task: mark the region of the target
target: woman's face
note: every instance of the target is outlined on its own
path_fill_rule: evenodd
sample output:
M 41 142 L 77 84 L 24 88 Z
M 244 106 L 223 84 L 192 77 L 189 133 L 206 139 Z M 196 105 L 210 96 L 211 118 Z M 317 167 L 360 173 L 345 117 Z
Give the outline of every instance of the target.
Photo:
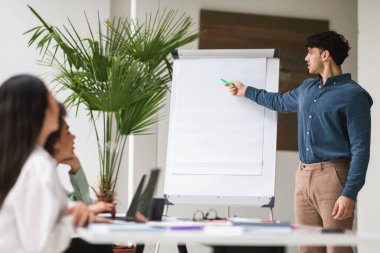
M 58 129 L 58 123 L 59 109 L 58 104 L 51 94 L 52 93 L 48 92 L 48 106 L 45 111 L 45 115 L 44 120 L 40 134 L 39 139 L 39 143 L 37 143 L 41 146 L 43 146 L 47 138 L 50 134 Z
M 67 121 L 63 121 L 62 129 L 61 129 L 58 141 L 57 142 L 54 146 L 54 158 L 59 162 L 63 161 L 64 160 L 72 158 L 74 155 L 74 145 L 75 135 L 74 135 L 69 131 L 69 127 L 66 122 Z

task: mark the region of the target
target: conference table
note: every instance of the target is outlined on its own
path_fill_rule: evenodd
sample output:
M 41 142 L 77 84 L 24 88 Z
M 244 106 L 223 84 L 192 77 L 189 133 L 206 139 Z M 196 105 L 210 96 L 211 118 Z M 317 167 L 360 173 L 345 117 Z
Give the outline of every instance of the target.
M 201 228 L 195 225 L 191 225 L 182 227 L 156 227 L 146 224 L 131 224 L 127 225 L 113 224 L 94 224 L 78 230 L 78 236 L 90 243 L 97 244 L 115 243 L 116 244 L 124 244 L 131 241 L 138 244 L 154 244 L 159 243 L 183 245 L 196 243 L 210 246 L 214 248 L 214 252 L 247 252 L 280 253 L 285 252 L 286 246 L 324 246 L 328 245 L 335 246 L 356 246 L 362 243 L 366 245 L 374 245 L 380 243 L 380 234 L 360 233 L 349 231 L 342 233 L 322 233 L 321 228 L 313 227 L 293 227 L 288 230 L 279 228 L 267 229 L 248 229 L 229 225 L 205 226 Z

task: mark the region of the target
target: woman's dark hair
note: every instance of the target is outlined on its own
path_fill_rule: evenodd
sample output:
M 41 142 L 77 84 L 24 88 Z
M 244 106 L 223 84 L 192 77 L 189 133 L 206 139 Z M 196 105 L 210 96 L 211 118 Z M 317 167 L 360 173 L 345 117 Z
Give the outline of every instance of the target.
M 55 154 L 55 150 L 54 147 L 58 140 L 59 140 L 62 128 L 63 128 L 64 120 L 65 117 L 67 113 L 65 108 L 63 104 L 62 103 L 58 103 L 59 107 L 58 127 L 58 130 L 55 131 L 50 134 L 47 139 L 44 146 L 45 150 L 52 156 L 56 155 Z
M 337 65 L 341 65 L 348 56 L 348 52 L 350 49 L 349 43 L 344 36 L 334 31 L 328 31 L 324 32 L 317 33 L 312 35 L 307 38 L 305 43 L 305 47 L 310 48 L 317 48 L 329 51 L 332 58 Z
M 14 185 L 18 177 L 25 162 L 36 146 L 39 135 L 42 128 L 46 110 L 48 106 L 48 91 L 43 81 L 36 77 L 28 75 L 17 75 L 5 81 L 0 87 L 0 117 L 1 121 L 0 128 L 0 209 L 7 195 Z

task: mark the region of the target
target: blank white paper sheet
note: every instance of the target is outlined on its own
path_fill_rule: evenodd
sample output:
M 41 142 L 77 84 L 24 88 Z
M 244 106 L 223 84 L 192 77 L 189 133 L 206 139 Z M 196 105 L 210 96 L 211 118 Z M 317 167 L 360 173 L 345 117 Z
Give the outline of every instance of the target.
M 261 175 L 262 171 L 263 156 L 264 108 L 243 97 L 236 97 L 231 95 L 228 88 L 219 79 L 223 78 L 230 81 L 238 80 L 258 88 L 265 88 L 267 59 L 263 58 L 244 59 L 240 58 L 216 59 L 186 59 L 175 61 L 173 77 L 171 106 L 176 109 L 172 110 L 171 120 L 174 127 L 170 129 L 169 137 L 170 143 L 169 149 L 172 174 L 215 175 Z

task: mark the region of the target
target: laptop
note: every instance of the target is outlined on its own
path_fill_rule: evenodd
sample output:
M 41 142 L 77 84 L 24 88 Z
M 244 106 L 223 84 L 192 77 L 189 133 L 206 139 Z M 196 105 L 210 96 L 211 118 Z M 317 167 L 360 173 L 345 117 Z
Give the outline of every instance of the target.
M 144 181 L 145 182 L 146 175 L 143 175 L 135 192 L 132 199 L 130 206 L 127 211 L 125 217 L 116 217 L 113 219 L 117 220 L 130 221 L 135 221 L 135 215 L 138 210 L 139 212 L 148 218 L 149 213 L 151 208 L 151 204 L 155 190 L 157 186 L 160 169 L 153 169 L 150 174 L 148 184 L 143 192 Z
M 149 180 L 146 187 L 139 200 L 138 207 L 138 211 L 146 217 L 149 218 L 149 215 L 152 208 L 152 202 L 153 196 L 157 186 L 160 170 L 158 169 L 152 169 L 150 175 Z

